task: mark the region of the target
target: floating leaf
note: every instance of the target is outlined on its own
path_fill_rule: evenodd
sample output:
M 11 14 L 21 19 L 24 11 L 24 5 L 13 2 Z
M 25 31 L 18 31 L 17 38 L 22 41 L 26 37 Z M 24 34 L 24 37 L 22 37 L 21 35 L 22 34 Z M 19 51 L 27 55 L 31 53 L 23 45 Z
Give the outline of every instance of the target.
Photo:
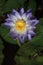
M 17 65 L 43 65 L 43 62 L 38 62 L 34 60 L 30 60 L 22 56 L 21 57 L 17 57 L 19 58 L 15 61 L 17 61 Z
M 36 59 L 37 62 L 43 62 L 43 56 L 38 56 Z
M 9 34 L 10 29 L 9 31 L 9 29 L 4 27 L 5 26 L 1 26 L 0 29 L 1 32 L 0 33 L 5 40 L 7 42 L 13 44 L 17 44 L 17 41 L 12 38 Z

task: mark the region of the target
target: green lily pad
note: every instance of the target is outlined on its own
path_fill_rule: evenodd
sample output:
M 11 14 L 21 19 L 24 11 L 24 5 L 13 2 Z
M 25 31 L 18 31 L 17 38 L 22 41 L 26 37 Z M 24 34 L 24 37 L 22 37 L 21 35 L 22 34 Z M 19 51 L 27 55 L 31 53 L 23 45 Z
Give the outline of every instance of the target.
M 38 60 L 38 62 L 34 60 L 29 60 L 28 58 L 21 56 L 20 57 L 18 56 L 19 57 L 15 59 L 17 64 L 18 65 L 43 65 L 43 62 L 39 62 Z
M 18 64 L 19 65 L 43 65 L 43 63 L 39 62 L 31 61 L 27 61 L 29 62 L 26 62 Z
M 33 55 L 36 53 L 36 48 L 35 50 L 33 46 L 29 46 L 27 45 L 26 47 L 25 43 L 20 49 L 18 52 L 19 57 L 20 56 L 27 57 L 28 59 L 28 56 Z
M 43 56 L 38 56 L 36 59 L 37 62 L 43 62 Z
M 17 44 L 17 40 L 14 40 L 9 34 L 10 29 L 9 31 L 9 29 L 4 27 L 5 26 L 1 26 L 0 29 L 1 32 L 0 33 L 4 40 L 9 43 L 13 44 Z

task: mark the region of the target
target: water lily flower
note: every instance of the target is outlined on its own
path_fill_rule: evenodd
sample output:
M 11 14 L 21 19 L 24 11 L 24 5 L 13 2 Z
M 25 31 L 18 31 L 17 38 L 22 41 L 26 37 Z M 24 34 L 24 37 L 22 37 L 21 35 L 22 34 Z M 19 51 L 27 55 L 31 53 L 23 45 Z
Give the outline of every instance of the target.
M 21 8 L 20 12 L 19 12 L 14 9 L 13 8 L 13 12 L 11 14 L 7 14 L 8 18 L 4 20 L 6 21 L 4 24 L 4 25 L 9 27 L 10 29 L 10 35 L 15 39 L 19 39 L 21 43 L 24 43 L 24 39 L 27 38 L 29 39 L 27 40 L 31 40 L 32 39 L 32 35 L 33 37 L 36 33 L 35 34 L 34 29 L 36 28 L 36 24 L 40 21 L 36 19 L 30 19 L 33 17 L 31 9 L 30 9 L 26 12 L 24 12 L 24 8 Z

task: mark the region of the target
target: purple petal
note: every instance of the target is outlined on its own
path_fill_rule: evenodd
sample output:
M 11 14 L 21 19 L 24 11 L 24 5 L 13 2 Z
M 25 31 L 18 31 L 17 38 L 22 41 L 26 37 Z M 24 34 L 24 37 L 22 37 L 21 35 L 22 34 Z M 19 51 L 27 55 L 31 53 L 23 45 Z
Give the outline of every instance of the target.
M 25 35 L 24 37 L 23 35 L 19 37 L 21 43 L 25 43 L 24 42 Z
M 11 15 L 12 14 L 7 14 L 7 17 L 10 17 Z
M 27 19 L 26 14 L 25 12 L 22 16 L 22 18 L 25 22 Z
M 12 19 L 8 18 L 6 19 L 5 20 L 5 21 L 10 22 L 12 21 L 10 20 Z
M 12 27 L 10 30 L 10 32 L 14 32 L 16 30 Z
M 31 25 L 35 25 L 38 24 L 39 20 L 35 19 L 30 21 Z
M 27 9 L 27 14 L 33 11 L 31 10 L 33 9 L 29 9 L 28 11 Z
M 32 39 L 30 34 L 28 34 L 28 40 L 31 40 Z
M 27 32 L 32 35 L 36 35 L 36 33 L 31 30 L 32 31 Z
M 32 13 L 28 13 L 27 16 L 28 20 L 29 19 L 32 17 Z
M 24 12 L 24 8 L 20 8 L 22 9 L 20 11 L 22 15 Z
M 9 20 L 9 22 L 12 21 L 12 22 L 17 21 L 17 17 L 11 14 L 9 14 L 11 15 L 7 14 L 8 18 L 4 20 L 8 22 Z
M 12 27 L 15 25 L 11 22 L 5 22 L 3 25 L 5 26 Z
M 14 9 L 13 12 L 14 12 L 16 17 L 19 19 L 21 19 L 21 17 L 19 13 Z
M 29 30 L 33 30 L 37 28 L 35 26 L 31 26 L 30 25 Z
M 10 31 L 9 35 L 10 33 L 10 37 L 11 35 L 13 39 L 14 37 L 15 41 L 18 37 L 19 36 L 15 33 Z
M 13 22 L 14 21 L 16 20 L 17 22 L 17 17 L 15 15 L 11 15 L 10 18 Z

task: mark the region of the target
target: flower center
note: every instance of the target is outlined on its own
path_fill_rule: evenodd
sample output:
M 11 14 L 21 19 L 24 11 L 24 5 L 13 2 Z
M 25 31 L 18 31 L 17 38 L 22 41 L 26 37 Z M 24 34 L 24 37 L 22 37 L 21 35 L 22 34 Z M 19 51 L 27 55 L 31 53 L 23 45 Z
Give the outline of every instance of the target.
M 20 32 L 23 32 L 25 30 L 26 22 L 25 24 L 24 20 L 17 20 L 15 24 L 16 30 Z

